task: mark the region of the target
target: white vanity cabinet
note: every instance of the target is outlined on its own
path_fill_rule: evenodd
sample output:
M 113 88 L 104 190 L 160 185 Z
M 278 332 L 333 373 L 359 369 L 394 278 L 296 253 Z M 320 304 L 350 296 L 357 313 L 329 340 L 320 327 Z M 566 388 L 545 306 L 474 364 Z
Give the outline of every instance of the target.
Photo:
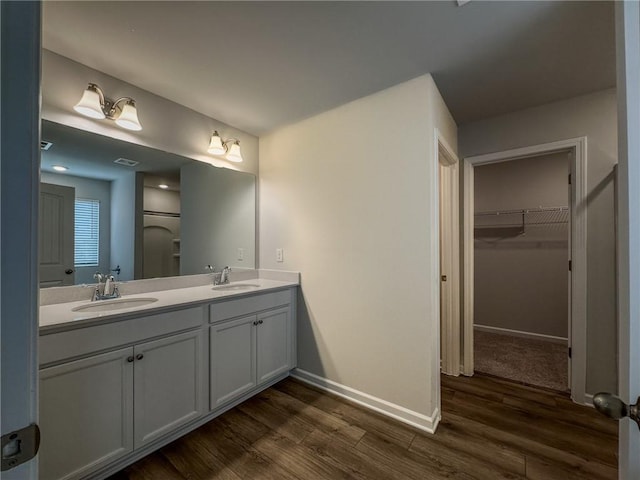
M 295 290 L 291 289 L 222 302 L 211 305 L 210 320 L 213 324 L 210 328 L 210 409 L 214 410 L 238 398 L 243 394 L 287 372 L 295 366 L 295 326 L 292 320 L 292 309 L 295 304 Z
M 83 343 L 102 342 L 113 345 L 123 337 L 136 343 L 112 351 L 40 369 L 40 424 L 42 439 L 39 456 L 41 480 L 77 479 L 82 478 L 102 467 L 202 416 L 206 409 L 206 355 L 203 329 L 204 308 L 191 309 L 155 315 L 44 336 L 41 340 L 46 359 L 51 359 L 51 351 L 61 351 L 64 344 L 73 339 Z M 167 335 L 167 329 L 179 330 L 196 326 L 201 328 Z M 139 337 L 154 337 L 156 333 L 164 336 L 152 341 L 142 341 Z
M 204 414 L 206 403 L 202 395 L 205 391 L 203 374 L 206 367 L 203 343 L 204 335 L 202 330 L 196 330 L 134 346 L 134 448 L 139 448 L 190 422 Z
M 46 480 L 79 478 L 104 464 L 114 461 L 133 450 L 133 363 L 126 360 L 133 356 L 133 348 L 129 347 L 40 370 L 40 416 L 39 423 L 42 434 L 40 450 L 38 455 L 40 479 Z
M 40 480 L 101 480 L 202 424 L 288 375 L 296 362 L 296 286 L 283 286 L 265 291 L 217 298 L 183 306 L 172 305 L 154 314 L 142 311 L 91 319 L 82 323 L 62 323 L 54 329 L 41 329 L 39 349 L 40 371 L 40 412 L 41 444 L 39 454 Z M 181 292 L 182 299 L 189 293 Z

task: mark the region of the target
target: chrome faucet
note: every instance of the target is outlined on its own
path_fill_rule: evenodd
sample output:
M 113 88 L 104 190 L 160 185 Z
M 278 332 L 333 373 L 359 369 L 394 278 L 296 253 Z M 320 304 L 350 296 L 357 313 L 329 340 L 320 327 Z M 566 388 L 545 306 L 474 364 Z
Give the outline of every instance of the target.
M 112 275 L 106 275 L 96 272 L 93 277 L 97 280 L 97 283 L 91 301 L 120 298 L 120 295 L 117 283 Z
M 214 286 L 226 284 L 230 283 L 229 276 L 230 271 L 231 273 L 231 268 L 227 266 L 223 268 L 220 272 L 215 272 L 215 267 L 209 264 L 205 266 L 205 269 L 211 272 L 212 277 Z
M 231 273 L 231 268 L 227 266 L 222 270 L 220 278 L 220 284 L 227 284 L 230 282 L 229 277 L 230 271 Z

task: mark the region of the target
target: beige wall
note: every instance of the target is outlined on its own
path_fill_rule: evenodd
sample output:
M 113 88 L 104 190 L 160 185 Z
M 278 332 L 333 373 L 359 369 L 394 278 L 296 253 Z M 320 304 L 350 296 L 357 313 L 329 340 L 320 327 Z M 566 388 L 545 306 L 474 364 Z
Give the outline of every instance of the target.
M 456 128 L 430 76 L 423 76 L 270 133 L 260 139 L 260 267 L 268 269 L 298 270 L 302 275 L 302 299 L 299 310 L 298 363 L 299 368 L 416 412 L 430 416 L 438 404 L 439 358 L 438 344 L 437 169 L 434 151 L 434 126 L 439 128 L 450 145 L 457 145 Z M 275 248 L 284 248 L 284 263 L 275 262 Z
M 588 215 L 587 247 L 588 251 L 587 360 L 587 393 L 594 393 L 601 390 L 616 391 L 617 358 L 615 275 L 615 240 L 613 167 L 617 161 L 617 113 L 616 94 L 614 90 L 606 90 L 463 125 L 459 131 L 459 147 L 461 155 L 465 157 L 582 136 L 588 137 L 587 158 L 588 195 L 587 201 Z
M 258 139 L 254 136 L 149 92 L 47 50 L 42 50 L 42 118 L 58 123 L 129 142 L 154 148 L 197 160 L 208 162 L 218 166 L 258 174 Z M 128 96 L 136 99 L 139 119 L 144 129 L 139 132 L 132 132 L 119 127 L 109 120 L 93 120 L 76 113 L 73 109 L 89 82 L 98 84 L 113 101 L 122 96 Z M 240 139 L 244 162 L 238 164 L 214 157 L 206 153 L 212 133 L 216 128 L 224 139 L 232 137 Z
M 476 218 L 475 260 L 475 293 L 474 324 L 567 339 L 568 332 L 568 224 L 525 225 L 525 235 L 519 235 L 516 231 L 503 237 L 491 235 L 492 230 L 482 225 L 502 225 L 503 220 L 511 224 L 521 222 L 520 215 L 502 215 L 501 217 L 483 216 Z M 568 205 L 568 190 L 569 156 L 566 152 L 474 167 L 474 206 L 476 212 L 492 212 Z M 568 215 L 530 216 L 531 221 L 568 221 Z

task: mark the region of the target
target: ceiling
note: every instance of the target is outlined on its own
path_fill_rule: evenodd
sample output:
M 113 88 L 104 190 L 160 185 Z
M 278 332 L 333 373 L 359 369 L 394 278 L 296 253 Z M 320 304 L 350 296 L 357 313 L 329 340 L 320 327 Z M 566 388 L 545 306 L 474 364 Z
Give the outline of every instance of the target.
M 42 125 L 42 140 L 52 143 L 49 149 L 41 151 L 41 170 L 45 172 L 56 173 L 52 166 L 59 165 L 69 168 L 63 175 L 68 175 L 92 178 L 109 181 L 128 176 L 135 172 L 144 172 L 170 185 L 179 185 L 179 180 L 176 180 L 180 167 L 193 161 L 184 157 L 85 131 L 43 120 Z M 130 167 L 114 163 L 119 158 L 136 161 L 137 165 Z
M 474 0 L 459 8 L 455 1 L 427 2 L 148 2 L 43 2 L 43 47 L 248 132 L 258 135 L 418 76 L 430 72 L 458 124 L 615 86 L 614 2 L 486 2 Z

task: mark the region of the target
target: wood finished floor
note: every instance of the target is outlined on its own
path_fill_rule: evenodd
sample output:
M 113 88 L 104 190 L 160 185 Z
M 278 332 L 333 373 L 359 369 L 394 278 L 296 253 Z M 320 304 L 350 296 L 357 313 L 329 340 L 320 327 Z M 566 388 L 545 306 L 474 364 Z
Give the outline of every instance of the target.
M 429 435 L 291 379 L 287 379 L 113 476 L 108 480 L 297 479 L 397 479 L 428 480 L 432 479 L 481 480 L 519 479 L 552 480 L 617 479 L 617 424 L 599 415 L 592 409 L 576 405 L 562 395 L 477 375 L 472 378 L 442 377 L 442 396 L 443 418 L 435 435 Z

